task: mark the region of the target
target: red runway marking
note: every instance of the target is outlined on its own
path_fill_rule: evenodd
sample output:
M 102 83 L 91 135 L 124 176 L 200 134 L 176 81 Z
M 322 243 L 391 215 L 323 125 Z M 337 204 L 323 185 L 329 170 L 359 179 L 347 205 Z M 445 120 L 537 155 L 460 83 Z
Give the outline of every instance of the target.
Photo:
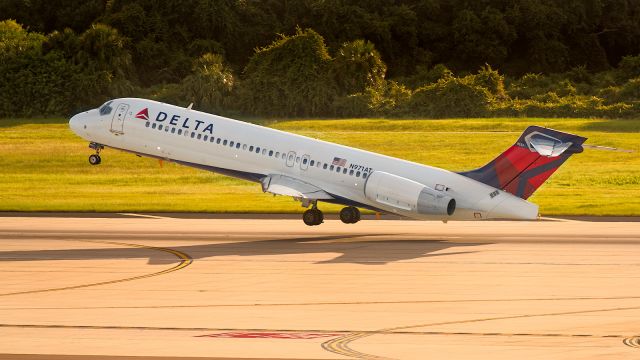
M 261 338 L 284 339 L 310 339 L 330 337 L 336 337 L 344 334 L 336 333 L 303 333 L 281 332 L 226 332 L 222 333 L 219 333 L 195 336 L 198 337 L 225 338 Z

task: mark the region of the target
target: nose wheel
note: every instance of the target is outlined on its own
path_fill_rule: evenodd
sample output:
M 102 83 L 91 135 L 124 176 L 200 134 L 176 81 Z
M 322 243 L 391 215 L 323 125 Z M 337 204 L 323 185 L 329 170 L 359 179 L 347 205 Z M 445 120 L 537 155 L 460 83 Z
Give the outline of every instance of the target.
M 95 150 L 97 152 L 96 153 L 89 156 L 89 163 L 92 165 L 99 165 L 101 162 L 100 151 L 105 148 L 104 147 L 103 145 L 95 143 L 90 143 L 89 146 L 90 148 Z
M 361 215 L 359 210 L 355 207 L 350 206 L 343 208 L 340 212 L 340 219 L 343 223 L 348 224 L 352 224 L 356 223 L 360 221 Z
M 89 156 L 89 163 L 92 165 L 97 165 L 101 163 L 101 157 L 97 154 L 93 154 Z

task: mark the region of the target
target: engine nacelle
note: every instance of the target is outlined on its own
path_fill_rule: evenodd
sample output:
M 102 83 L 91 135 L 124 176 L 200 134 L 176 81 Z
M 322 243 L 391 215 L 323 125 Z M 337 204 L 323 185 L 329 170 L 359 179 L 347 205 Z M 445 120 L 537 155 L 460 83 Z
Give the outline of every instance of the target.
M 452 215 L 455 211 L 456 205 L 456 201 L 444 192 L 435 190 L 425 185 L 412 180 L 385 172 L 373 171 L 367 179 L 364 190 L 366 199 L 383 204 L 396 209 L 427 215 Z

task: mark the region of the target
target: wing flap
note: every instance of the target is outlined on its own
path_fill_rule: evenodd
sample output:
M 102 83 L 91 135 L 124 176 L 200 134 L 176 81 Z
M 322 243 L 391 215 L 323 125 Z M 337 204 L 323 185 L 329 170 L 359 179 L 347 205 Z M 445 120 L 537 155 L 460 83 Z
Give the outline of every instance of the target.
M 261 180 L 263 192 L 267 192 L 278 195 L 290 196 L 295 198 L 317 200 L 322 200 L 335 199 L 333 197 L 323 190 L 321 188 L 298 179 L 283 175 L 273 174 L 266 177 Z

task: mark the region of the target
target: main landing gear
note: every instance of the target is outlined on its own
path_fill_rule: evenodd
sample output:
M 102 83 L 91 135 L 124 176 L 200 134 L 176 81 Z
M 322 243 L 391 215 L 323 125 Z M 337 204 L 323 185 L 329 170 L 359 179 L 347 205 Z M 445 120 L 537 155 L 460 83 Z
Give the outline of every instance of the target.
M 96 153 L 89 156 L 89 163 L 92 165 L 99 165 L 101 162 L 100 151 L 105 148 L 104 147 L 103 145 L 95 143 L 93 143 L 93 142 L 89 144 L 89 148 L 93 149 L 97 152 Z
M 322 212 L 317 207 L 317 203 L 314 202 L 311 209 L 306 210 L 303 214 L 303 221 L 306 225 L 311 226 L 315 226 L 323 223 L 324 217 Z M 356 223 L 361 220 L 361 215 L 359 210 L 355 207 L 350 206 L 343 208 L 340 212 L 340 219 L 343 223 L 348 224 L 352 224 Z
M 314 203 L 312 208 L 307 210 L 303 213 L 303 221 L 306 225 L 310 226 L 314 226 L 319 225 L 323 223 L 324 217 L 322 211 L 319 210 L 316 203 Z
M 352 224 L 356 223 L 361 220 L 361 215 L 359 210 L 355 207 L 349 206 L 350 207 L 346 207 L 341 210 L 339 215 L 342 222 L 346 224 Z

